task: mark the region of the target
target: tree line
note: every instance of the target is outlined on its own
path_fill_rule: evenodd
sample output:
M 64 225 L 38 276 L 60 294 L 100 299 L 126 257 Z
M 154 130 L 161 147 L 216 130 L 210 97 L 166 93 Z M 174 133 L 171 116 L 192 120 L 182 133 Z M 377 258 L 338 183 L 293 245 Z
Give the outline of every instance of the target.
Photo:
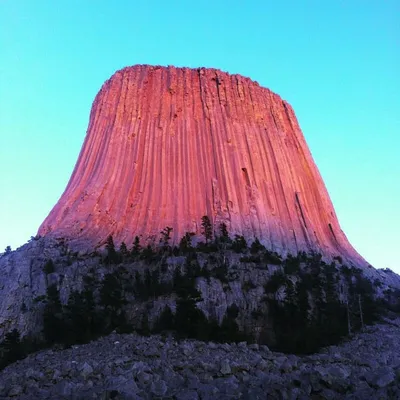
M 106 244 L 105 264 L 110 266 L 110 270 L 99 283 L 89 274 L 84 277 L 83 290 L 71 292 L 67 304 L 62 304 L 58 287 L 54 285 L 48 285 L 45 295 L 35 300 L 43 309 L 43 338 L 41 342 L 20 339 L 18 331 L 9 332 L 0 346 L 0 368 L 39 348 L 58 344 L 64 346 L 85 343 L 116 330 L 125 333 L 136 331 L 145 335 L 170 332 L 178 338 L 193 338 L 206 341 L 226 342 L 237 341 L 256 341 L 270 346 L 274 350 L 292 353 L 312 353 L 324 346 L 337 343 L 345 336 L 353 333 L 376 320 L 385 308 L 400 312 L 400 293 L 388 292 L 386 301 L 376 299 L 376 288 L 380 282 L 372 283 L 362 275 L 361 269 L 345 267 L 339 255 L 330 265 L 324 262 L 320 254 L 301 252 L 295 256 L 289 255 L 285 258 L 274 252 L 266 249 L 257 238 L 249 245 L 243 236 L 236 235 L 232 240 L 225 224 L 220 224 L 218 236 L 213 230 L 209 217 L 203 216 L 202 221 L 202 234 L 205 240 L 195 246 L 192 241 L 193 235 L 187 232 L 176 247 L 170 245 L 172 228 L 166 227 L 160 234 L 159 246 L 142 245 L 137 235 L 130 250 L 123 242 L 117 251 L 112 236 L 108 237 Z M 196 305 L 203 300 L 197 288 L 197 278 L 216 279 L 227 285 L 231 268 L 228 256 L 230 252 L 240 254 L 240 262 L 249 263 L 257 268 L 266 268 L 272 264 L 278 269 L 264 285 L 264 301 L 250 315 L 251 322 L 239 329 L 238 318 L 241 310 L 235 303 L 229 307 L 221 323 L 212 315 L 205 315 Z M 145 304 L 161 297 L 174 299 L 174 309 L 167 305 L 155 320 L 144 306 L 138 326 L 132 326 L 126 313 L 127 306 L 135 301 Z M 184 265 L 176 266 L 171 279 L 167 279 L 168 256 L 184 256 Z M 56 266 L 52 259 L 43 264 L 43 273 L 47 276 L 55 272 Z M 200 254 L 207 256 L 210 263 L 201 266 L 198 259 Z M 130 270 L 131 263 L 142 261 L 142 270 Z M 246 291 L 256 287 L 255 283 L 247 282 Z M 253 333 L 256 326 L 260 328 L 258 336 Z

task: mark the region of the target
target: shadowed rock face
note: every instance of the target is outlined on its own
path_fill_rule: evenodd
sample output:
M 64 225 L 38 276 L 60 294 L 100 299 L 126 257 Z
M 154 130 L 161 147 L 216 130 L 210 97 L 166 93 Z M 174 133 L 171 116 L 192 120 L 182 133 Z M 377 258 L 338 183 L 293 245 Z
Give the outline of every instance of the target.
M 242 234 L 248 239 L 259 238 L 268 248 L 282 253 L 315 250 L 328 257 L 338 255 L 358 265 L 366 263 L 352 247 L 340 228 L 332 203 L 305 141 L 292 108 L 277 95 L 247 78 L 213 69 L 196 69 L 139 65 L 119 70 L 104 84 L 93 103 L 87 135 L 71 178 L 63 195 L 40 227 L 39 234 L 48 234 L 65 237 L 78 247 L 88 248 L 103 244 L 107 236 L 112 234 L 117 244 L 124 241 L 129 245 L 136 235 L 142 235 L 143 240 L 158 240 L 159 232 L 167 226 L 173 227 L 172 237 L 175 244 L 187 232 L 200 233 L 201 216 L 208 215 L 217 230 L 220 223 L 225 222 L 231 235 Z

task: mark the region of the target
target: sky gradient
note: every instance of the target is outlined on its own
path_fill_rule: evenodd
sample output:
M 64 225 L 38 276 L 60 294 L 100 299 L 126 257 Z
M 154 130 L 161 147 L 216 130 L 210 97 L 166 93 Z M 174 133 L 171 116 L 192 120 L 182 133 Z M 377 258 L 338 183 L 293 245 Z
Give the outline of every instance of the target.
M 0 0 L 0 172 L 0 252 L 8 245 L 17 248 L 32 236 L 63 192 L 71 174 L 85 136 L 92 101 L 103 83 L 117 70 L 128 65 L 149 64 L 215 68 L 247 76 L 274 91 L 293 106 L 306 139 L 329 192 L 343 230 L 359 253 L 378 269 L 388 267 L 400 274 L 399 244 L 400 151 L 400 1 L 389 0 L 259 1 L 155 1 L 149 2 L 60 0 L 56 2 L 37 0 Z

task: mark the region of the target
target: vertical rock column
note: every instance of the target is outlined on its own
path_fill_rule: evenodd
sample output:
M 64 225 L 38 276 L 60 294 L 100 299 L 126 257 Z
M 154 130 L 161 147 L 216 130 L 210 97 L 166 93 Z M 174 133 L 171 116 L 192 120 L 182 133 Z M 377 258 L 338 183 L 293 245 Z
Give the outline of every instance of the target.
M 223 222 L 227 224 L 230 234 L 240 234 L 250 240 L 258 237 L 268 248 L 283 253 L 314 250 L 328 257 L 339 255 L 355 264 L 366 263 L 352 247 L 340 227 L 331 201 L 305 141 L 292 108 L 277 95 L 247 78 L 228 74 L 215 69 L 195 69 L 139 65 L 119 70 L 104 84 L 93 103 L 87 134 L 75 168 L 65 191 L 39 229 L 39 235 L 49 234 L 68 238 L 73 246 L 89 249 L 102 244 L 111 233 L 117 243 L 124 241 L 129 245 L 136 235 L 141 235 L 143 241 L 158 241 L 160 231 L 167 226 L 173 227 L 173 240 L 176 244 L 186 231 L 200 235 L 201 216 L 208 215 L 216 228 Z

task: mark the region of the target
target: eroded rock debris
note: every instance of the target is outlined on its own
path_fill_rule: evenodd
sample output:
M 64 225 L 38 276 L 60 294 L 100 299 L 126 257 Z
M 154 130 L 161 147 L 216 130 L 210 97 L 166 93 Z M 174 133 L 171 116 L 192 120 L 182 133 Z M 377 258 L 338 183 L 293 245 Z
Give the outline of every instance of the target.
M 178 342 L 171 338 L 158 336 L 143 337 L 135 334 L 120 335 L 113 334 L 90 343 L 65 350 L 49 350 L 41 351 L 11 365 L 0 372 L 0 399 L 30 399 L 174 399 L 178 400 L 217 399 L 357 399 L 400 399 L 400 319 L 396 318 L 374 326 L 369 327 L 349 340 L 337 346 L 329 347 L 316 354 L 302 357 L 272 352 L 265 346 L 244 343 L 232 344 L 218 344 L 187 340 Z

